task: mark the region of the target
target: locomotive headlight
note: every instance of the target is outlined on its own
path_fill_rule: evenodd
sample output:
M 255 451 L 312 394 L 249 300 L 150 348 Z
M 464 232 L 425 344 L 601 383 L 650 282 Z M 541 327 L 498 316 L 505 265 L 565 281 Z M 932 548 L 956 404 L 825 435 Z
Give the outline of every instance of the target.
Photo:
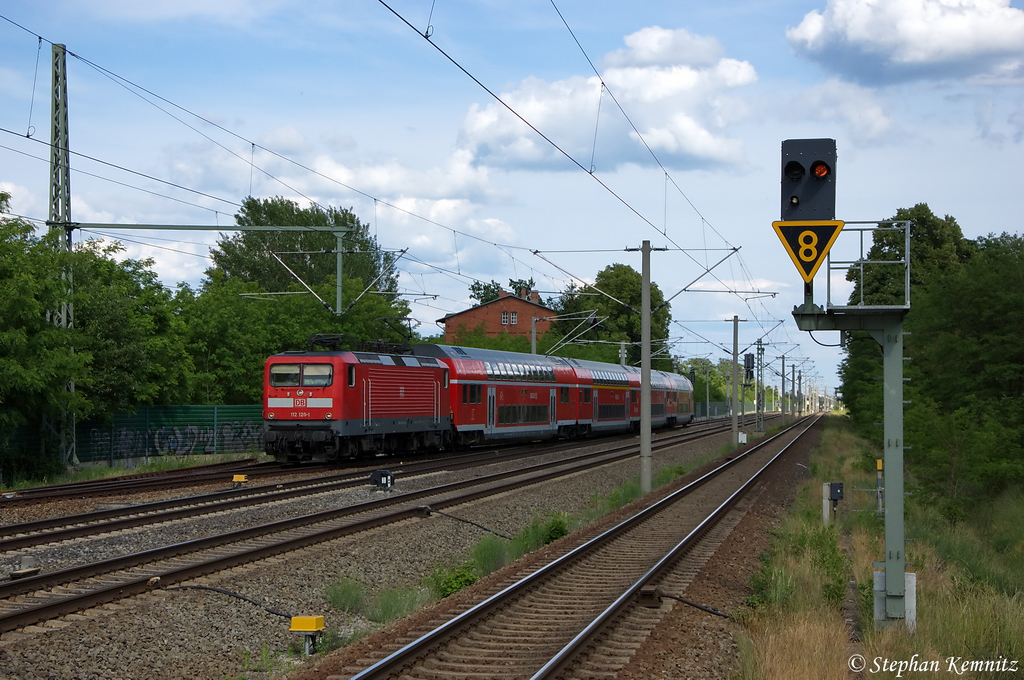
M 328 420 L 332 419 L 332 415 L 331 413 L 327 413 L 324 418 Z
M 269 412 L 267 417 L 272 420 L 273 419 L 275 418 L 275 414 L 273 412 Z

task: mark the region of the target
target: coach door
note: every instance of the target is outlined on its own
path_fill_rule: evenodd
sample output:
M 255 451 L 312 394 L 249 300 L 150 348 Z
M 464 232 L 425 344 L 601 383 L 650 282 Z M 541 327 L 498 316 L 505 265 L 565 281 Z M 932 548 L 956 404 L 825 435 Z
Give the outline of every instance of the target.
M 550 388 L 549 411 L 549 425 L 555 428 L 557 421 L 557 388 Z
M 485 433 L 493 433 L 495 428 L 496 414 L 496 388 L 490 385 L 487 389 L 487 395 L 486 424 Z

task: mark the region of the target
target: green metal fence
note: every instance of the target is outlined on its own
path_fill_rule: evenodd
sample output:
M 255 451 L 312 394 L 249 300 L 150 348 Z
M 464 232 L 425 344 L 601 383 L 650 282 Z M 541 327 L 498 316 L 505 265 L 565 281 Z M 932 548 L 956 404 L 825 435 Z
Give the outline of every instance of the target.
M 111 423 L 91 422 L 80 422 L 77 427 L 77 456 L 81 462 L 108 461 L 112 464 L 118 460 L 156 456 L 259 452 L 263 449 L 263 426 L 261 406 L 212 406 L 165 406 L 143 407 L 133 414 L 116 414 Z

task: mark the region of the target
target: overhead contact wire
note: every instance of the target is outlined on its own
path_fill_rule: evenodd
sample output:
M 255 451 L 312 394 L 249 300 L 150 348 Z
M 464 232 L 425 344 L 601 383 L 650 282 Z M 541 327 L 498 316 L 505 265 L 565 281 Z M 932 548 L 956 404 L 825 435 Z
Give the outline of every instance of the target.
M 429 39 L 424 38 L 430 45 L 513 115 L 527 126 L 574 165 L 585 172 L 612 196 L 631 212 L 641 220 L 657 230 L 655 225 L 596 175 L 588 171 L 582 164 L 526 119 L 446 52 L 439 46 Z M 391 12 L 408 27 L 422 37 L 421 33 L 406 19 L 383 0 L 377 1 Z

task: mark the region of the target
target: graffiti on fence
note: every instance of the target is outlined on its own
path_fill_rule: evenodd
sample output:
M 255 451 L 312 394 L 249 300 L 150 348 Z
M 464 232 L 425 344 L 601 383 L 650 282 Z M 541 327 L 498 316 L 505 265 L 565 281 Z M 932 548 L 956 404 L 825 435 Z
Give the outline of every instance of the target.
M 85 455 L 85 442 L 90 442 L 93 456 L 85 456 L 83 460 L 88 460 L 108 458 L 128 458 L 138 456 L 144 456 L 147 448 L 147 432 L 124 427 L 112 429 L 108 427 L 102 428 L 93 427 L 89 431 L 86 441 L 80 443 L 80 452 Z
M 155 455 L 188 455 L 222 453 L 228 452 L 237 453 L 262 448 L 262 423 L 257 424 L 250 421 L 236 421 L 219 424 L 219 433 L 211 427 L 202 427 L 194 425 L 185 426 L 161 427 L 156 430 L 153 441 Z
M 261 421 L 239 420 L 218 424 L 216 431 L 212 425 L 169 425 L 150 429 L 129 427 L 90 427 L 86 432 L 80 432 L 80 457 L 84 460 L 97 460 L 139 458 L 147 456 L 178 456 L 223 453 L 242 453 L 263 449 L 263 429 Z
M 154 455 L 189 455 L 209 453 L 214 453 L 214 432 L 212 428 L 205 429 L 195 425 L 184 426 L 161 427 L 156 430 L 153 437 Z
M 221 451 L 242 452 L 263 449 L 263 421 L 255 422 L 247 420 L 225 423 L 220 426 L 221 434 Z

